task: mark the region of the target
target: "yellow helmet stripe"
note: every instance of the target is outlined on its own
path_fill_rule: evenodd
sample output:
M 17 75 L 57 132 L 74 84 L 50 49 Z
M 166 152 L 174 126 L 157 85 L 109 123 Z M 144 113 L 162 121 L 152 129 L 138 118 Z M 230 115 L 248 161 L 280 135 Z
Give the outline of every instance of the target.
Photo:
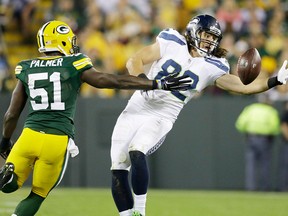
M 81 59 L 77 61 L 73 62 L 73 66 L 78 70 L 83 68 L 88 65 L 92 65 L 91 59 L 89 58 L 84 58 L 82 59 Z
M 44 36 L 44 31 L 46 27 L 51 23 L 49 22 L 47 22 L 47 23 L 43 25 L 41 29 L 39 30 L 38 37 L 40 45 L 40 47 L 44 47 L 45 45 L 44 38 L 43 34 Z

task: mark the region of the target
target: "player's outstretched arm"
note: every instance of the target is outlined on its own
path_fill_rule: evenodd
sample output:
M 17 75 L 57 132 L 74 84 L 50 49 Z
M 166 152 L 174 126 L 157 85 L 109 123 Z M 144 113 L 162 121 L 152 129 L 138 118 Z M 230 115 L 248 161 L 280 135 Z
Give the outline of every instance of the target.
M 162 79 L 150 80 L 145 78 L 137 77 L 130 75 L 118 75 L 103 73 L 97 71 L 93 68 L 90 69 L 83 72 L 81 77 L 82 81 L 88 83 L 88 84 L 97 88 L 105 88 L 128 89 L 145 90 L 149 90 L 158 89 L 171 91 L 180 90 L 185 90 L 190 86 L 192 82 L 190 78 L 186 76 L 176 77 L 176 75 L 166 77 Z
M 228 74 L 224 75 L 216 80 L 216 86 L 224 90 L 235 93 L 242 94 L 254 94 L 263 92 L 278 85 L 286 84 L 288 77 L 287 60 L 285 60 L 282 66 L 278 72 L 277 77 L 267 78 L 260 78 L 262 77 L 257 78 L 251 83 L 247 85 L 244 85 L 239 78 L 239 77 L 232 74 Z
M 148 64 L 160 59 L 160 50 L 159 43 L 155 42 L 154 44 L 144 47 L 137 52 L 128 60 L 126 65 L 130 75 L 121 75 L 121 76 L 110 74 L 102 73 L 98 72 L 94 67 L 84 72 L 81 77 L 83 81 L 95 87 L 100 88 L 106 88 L 129 89 L 133 89 L 146 90 L 159 89 L 171 91 L 181 90 L 185 90 L 191 86 L 192 80 L 187 76 L 181 76 L 177 77 L 177 74 L 173 74 L 162 79 L 150 80 L 144 77 L 137 77 L 139 74 L 144 73 L 144 65 Z

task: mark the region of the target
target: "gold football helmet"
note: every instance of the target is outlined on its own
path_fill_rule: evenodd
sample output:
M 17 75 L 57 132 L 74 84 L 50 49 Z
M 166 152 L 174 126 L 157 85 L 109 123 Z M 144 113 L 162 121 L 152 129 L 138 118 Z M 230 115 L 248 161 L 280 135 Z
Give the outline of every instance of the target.
M 47 52 L 58 51 L 67 56 L 68 55 L 75 54 L 79 52 L 79 48 L 76 43 L 76 37 L 73 32 L 71 28 L 65 23 L 61 21 L 59 21 L 53 20 L 55 21 L 50 21 L 46 23 L 42 26 L 38 32 L 37 37 L 37 41 L 39 49 L 37 50 L 41 53 Z

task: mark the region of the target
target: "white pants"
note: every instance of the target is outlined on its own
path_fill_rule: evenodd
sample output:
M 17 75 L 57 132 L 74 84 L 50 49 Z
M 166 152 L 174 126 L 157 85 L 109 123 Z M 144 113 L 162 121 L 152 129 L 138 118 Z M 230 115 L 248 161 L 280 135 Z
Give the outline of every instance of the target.
M 157 150 L 161 145 L 165 139 L 167 133 L 171 130 L 173 126 L 173 122 L 162 117 L 157 116 L 147 112 L 146 113 L 144 109 L 139 111 L 126 109 L 122 113 L 119 117 L 113 131 L 112 137 L 111 156 L 112 164 L 111 169 L 114 170 L 120 169 L 124 169 L 128 170 L 131 164 L 129 156 L 129 151 L 133 151 L 135 150 L 140 151 L 147 155 L 151 154 Z

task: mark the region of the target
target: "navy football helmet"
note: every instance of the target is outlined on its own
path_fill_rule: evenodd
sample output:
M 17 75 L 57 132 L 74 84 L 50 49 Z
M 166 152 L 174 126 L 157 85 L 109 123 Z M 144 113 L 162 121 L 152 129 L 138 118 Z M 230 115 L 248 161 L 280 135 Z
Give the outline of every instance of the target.
M 199 15 L 195 17 L 193 17 L 187 25 L 186 28 L 185 34 L 187 41 L 188 42 L 190 46 L 192 46 L 196 48 L 199 55 L 205 57 L 203 56 L 208 56 L 213 55 L 213 51 L 218 47 L 222 38 L 222 32 L 220 26 L 218 22 L 213 16 L 208 15 L 204 14 L 206 15 Z M 209 40 L 201 38 L 201 32 L 205 32 L 210 34 L 213 35 L 214 39 L 213 40 Z M 201 48 L 200 45 L 201 41 L 209 45 L 209 48 Z

